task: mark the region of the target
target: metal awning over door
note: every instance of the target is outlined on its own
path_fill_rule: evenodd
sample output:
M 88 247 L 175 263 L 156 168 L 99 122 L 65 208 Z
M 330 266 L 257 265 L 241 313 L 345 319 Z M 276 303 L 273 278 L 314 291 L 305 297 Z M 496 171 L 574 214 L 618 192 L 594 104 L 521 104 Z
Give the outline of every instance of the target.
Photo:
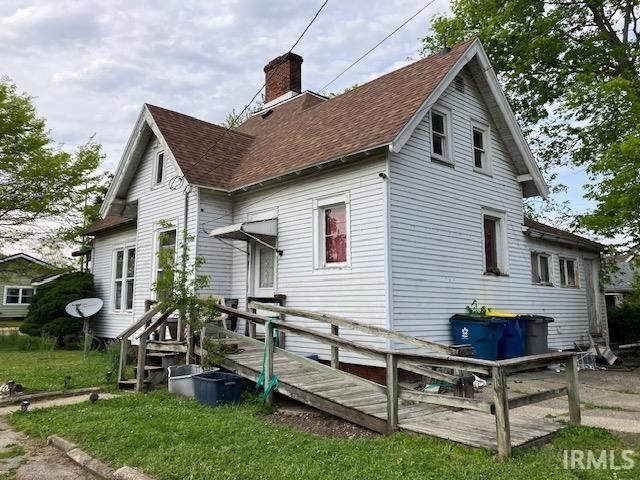
M 230 225 L 212 230 L 209 235 L 216 238 L 230 240 L 255 241 L 263 245 L 272 249 L 282 255 L 282 251 L 274 247 L 278 232 L 278 223 L 277 219 L 269 219 L 271 220 L 253 221 Z

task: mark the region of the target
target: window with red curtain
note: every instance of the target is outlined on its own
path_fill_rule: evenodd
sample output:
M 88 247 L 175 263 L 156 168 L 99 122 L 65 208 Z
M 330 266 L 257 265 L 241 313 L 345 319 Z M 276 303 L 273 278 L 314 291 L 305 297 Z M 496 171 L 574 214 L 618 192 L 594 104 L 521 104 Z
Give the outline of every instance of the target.
M 347 245 L 346 222 L 346 205 L 338 205 L 324 209 L 324 225 L 325 259 L 325 264 L 347 263 Z
M 495 273 L 499 273 L 497 255 L 497 220 L 486 216 L 484 218 L 484 238 L 485 260 L 485 272 Z

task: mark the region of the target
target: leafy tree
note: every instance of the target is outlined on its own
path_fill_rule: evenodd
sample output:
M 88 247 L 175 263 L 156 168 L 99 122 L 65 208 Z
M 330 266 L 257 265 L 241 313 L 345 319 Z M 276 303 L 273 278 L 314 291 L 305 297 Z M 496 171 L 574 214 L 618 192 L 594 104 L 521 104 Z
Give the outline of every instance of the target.
M 39 336 L 43 335 L 56 337 L 59 345 L 63 344 L 64 335 L 81 332 L 82 326 L 82 319 L 69 316 L 65 310 L 66 305 L 73 300 L 96 296 L 92 274 L 75 272 L 63 276 L 39 287 L 36 291 L 24 322 L 20 328 L 20 332 L 34 336 Z
M 65 218 L 84 204 L 85 198 L 100 190 L 102 177 L 94 172 L 103 158 L 99 146 L 92 139 L 74 154 L 70 154 L 55 147 L 43 119 L 37 116 L 31 97 L 17 92 L 16 86 L 7 79 L 1 79 L 0 84 L 0 244 L 5 245 L 42 235 L 43 221 Z
M 256 103 L 254 106 L 247 105 L 239 115 L 236 112 L 234 108 L 226 117 L 222 124 L 223 127 L 230 129 L 236 128 L 242 124 L 247 120 L 255 113 L 259 111 L 263 108 L 265 101 L 264 94 Z
M 480 38 L 513 107 L 550 180 L 554 181 L 553 168 L 568 164 L 585 167 L 592 177 L 587 196 L 597 202 L 596 210 L 582 219 L 583 225 L 605 235 L 623 234 L 628 236 L 637 244 L 640 239 L 640 222 L 637 214 L 640 195 L 640 95 L 639 31 L 640 1 L 634 0 L 454 0 L 452 4 L 453 15 L 434 17 L 432 34 L 423 39 L 422 54 L 440 50 L 445 40 L 452 44 L 476 35 Z

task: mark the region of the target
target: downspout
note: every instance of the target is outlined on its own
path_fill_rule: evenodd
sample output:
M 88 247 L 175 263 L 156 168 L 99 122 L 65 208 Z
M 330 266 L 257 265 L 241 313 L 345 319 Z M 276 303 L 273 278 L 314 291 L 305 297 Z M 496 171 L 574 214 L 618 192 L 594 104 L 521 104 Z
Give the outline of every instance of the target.
M 181 262 L 181 267 L 183 272 L 186 272 L 187 265 L 188 233 L 188 221 L 189 195 L 191 190 L 191 186 L 187 185 L 184 190 L 184 201 L 182 243 Z M 193 349 L 193 336 L 189 325 L 187 328 L 187 349 L 186 358 L 187 364 L 192 363 Z M 183 308 L 179 314 L 178 332 L 182 332 L 183 325 L 185 319 L 186 313 Z
M 391 213 L 390 200 L 391 188 L 390 181 L 392 153 L 390 146 L 385 155 L 385 170 L 384 175 L 380 174 L 383 184 L 383 198 L 384 239 L 384 273 L 385 295 L 386 299 L 385 306 L 386 323 L 385 327 L 390 330 L 393 330 L 393 299 L 392 278 L 391 231 Z M 392 348 L 392 341 L 389 339 L 387 347 Z

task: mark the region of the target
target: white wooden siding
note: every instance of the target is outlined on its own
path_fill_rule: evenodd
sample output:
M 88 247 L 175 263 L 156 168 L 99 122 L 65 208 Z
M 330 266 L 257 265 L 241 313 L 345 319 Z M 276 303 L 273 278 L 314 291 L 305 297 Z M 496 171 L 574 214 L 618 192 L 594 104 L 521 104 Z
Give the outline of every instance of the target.
M 96 322 L 97 335 L 113 338 L 144 313 L 144 304 L 146 299 L 151 299 L 155 297 L 152 287 L 156 265 L 155 247 L 156 235 L 156 226 L 163 220 L 171 221 L 176 224 L 178 232 L 178 243 L 181 239 L 184 226 L 184 206 L 185 194 L 183 185 L 173 190 L 169 188 L 169 183 L 179 172 L 170 151 L 165 150 L 165 181 L 163 185 L 152 187 L 152 179 L 155 157 L 161 146 L 157 138 L 152 137 L 141 158 L 127 196 L 127 202 L 138 202 L 137 229 L 126 234 L 132 236 L 136 247 L 135 284 L 133 312 L 127 314 L 113 313 L 106 310 Z M 95 244 L 93 272 L 103 283 L 107 278 L 110 286 L 112 272 L 112 258 L 113 242 L 121 240 L 117 235 L 107 234 L 97 234 Z M 189 194 L 188 233 L 193 236 L 197 236 L 198 189 L 192 188 Z M 190 256 L 194 259 L 196 239 L 190 243 Z M 111 295 L 107 288 L 101 287 L 100 297 L 106 294 Z
M 401 151 L 390 156 L 390 176 L 391 268 L 393 327 L 398 331 L 442 342 L 451 342 L 448 319 L 452 314 L 464 312 L 464 307 L 476 299 L 479 303 L 502 309 L 543 314 L 555 317 L 556 321 L 550 332 L 550 346 L 556 348 L 572 347 L 574 341 L 585 341 L 588 328 L 585 288 L 535 287 L 531 282 L 530 251 L 535 242 L 525 237 L 522 231 L 523 214 L 521 189 L 516 179 L 517 174 L 472 78 L 466 71 L 462 73 L 467 88 L 463 94 L 450 85 L 436 104 L 451 111 L 454 168 L 430 160 L 431 143 L 428 114 Z M 484 275 L 482 207 L 503 211 L 506 215 L 508 276 Z M 491 125 L 491 176 L 475 171 L 473 165 L 471 124 L 475 120 Z M 566 249 L 547 243 L 544 248 L 551 253 L 563 253 Z M 578 256 L 577 249 L 571 256 Z
M 199 269 L 199 274 L 208 276 L 209 282 L 209 287 L 201 291 L 204 293 L 219 294 L 227 297 L 231 295 L 233 249 L 230 245 L 208 235 L 211 230 L 230 224 L 233 219 L 233 207 L 232 200 L 227 194 L 201 188 L 199 197 L 200 201 L 198 216 L 198 232 L 197 255 L 205 259 L 205 264 Z
M 234 223 L 246 221 L 251 213 L 274 209 L 278 209 L 278 246 L 284 253 L 277 261 L 277 293 L 287 294 L 287 306 L 338 314 L 371 324 L 387 326 L 385 301 L 384 262 L 384 246 L 385 242 L 383 196 L 384 182 L 378 174 L 386 170 L 383 156 L 360 161 L 355 164 L 319 173 L 257 192 L 247 193 L 235 198 Z M 326 196 L 346 193 L 350 195 L 351 268 L 347 270 L 329 271 L 314 270 L 313 253 L 313 200 Z M 233 249 L 232 296 L 240 299 L 242 309 L 246 295 L 246 254 Z M 316 343 L 293 335 L 287 335 L 287 349 L 303 354 L 319 354 L 327 359 L 329 351 Z M 345 331 L 345 336 L 384 347 L 384 341 L 361 334 Z M 346 351 L 341 353 L 341 360 L 362 363 L 371 363 Z M 290 318 L 290 320 L 303 325 L 317 327 L 319 323 Z M 328 332 L 329 326 L 323 326 L 320 330 Z M 245 249 L 248 245 L 239 243 L 239 247 Z
M 136 232 L 135 227 L 115 229 L 96 237 L 93 250 L 92 269 L 97 296 L 103 300 L 104 304 L 100 312 L 92 318 L 91 326 L 96 336 L 114 338 L 131 324 L 133 319 L 133 312 L 113 312 L 113 293 L 112 282 L 114 250 L 122 248 L 126 245 L 135 245 L 136 239 Z M 136 258 L 136 268 L 139 262 Z

